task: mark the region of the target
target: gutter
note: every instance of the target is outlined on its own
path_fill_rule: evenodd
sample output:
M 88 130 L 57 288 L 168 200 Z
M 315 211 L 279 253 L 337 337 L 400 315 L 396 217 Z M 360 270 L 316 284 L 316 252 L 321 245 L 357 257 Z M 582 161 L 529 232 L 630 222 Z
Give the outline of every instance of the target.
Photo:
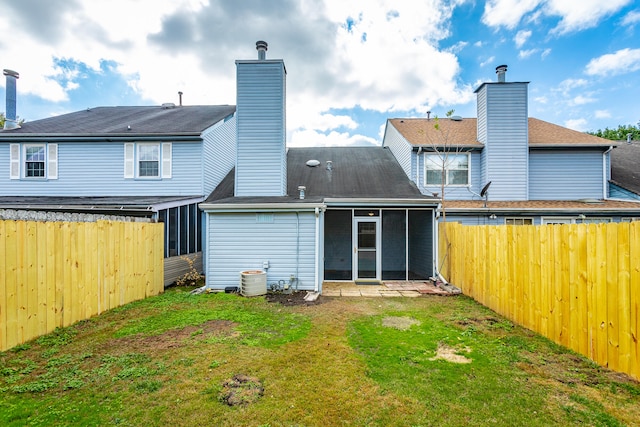
M 220 212 L 238 213 L 249 212 L 253 213 L 257 211 L 292 211 L 315 211 L 315 209 L 322 209 L 326 208 L 326 205 L 322 203 L 260 203 L 256 204 L 250 203 L 224 203 L 219 204 L 215 203 L 201 203 L 199 206 L 202 211 L 209 212 Z
M 115 142 L 160 141 L 185 142 L 202 141 L 201 133 L 188 133 L 182 134 L 178 133 L 169 135 L 165 134 L 119 134 L 99 136 L 85 136 L 57 134 L 22 134 L 16 133 L 11 137 L 7 137 L 0 134 L 0 142 L 9 142 L 13 143 L 20 142 L 38 142 L 42 141 L 51 142 Z
M 411 206 L 434 207 L 440 203 L 440 199 L 397 199 L 389 200 L 391 199 L 359 198 L 325 198 L 324 200 L 327 206 L 331 205 L 334 206 L 349 206 L 353 207 L 364 206 L 370 207 L 373 205 L 383 207 L 404 207 Z

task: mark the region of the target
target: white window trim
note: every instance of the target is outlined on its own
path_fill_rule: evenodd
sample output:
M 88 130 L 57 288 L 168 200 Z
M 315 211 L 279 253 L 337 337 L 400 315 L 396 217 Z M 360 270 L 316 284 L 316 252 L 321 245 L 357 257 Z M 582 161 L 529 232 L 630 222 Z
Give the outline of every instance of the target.
M 565 224 L 574 224 L 575 222 L 575 218 L 571 217 L 561 216 L 557 216 L 555 217 L 542 217 L 541 220 L 541 224 L 544 225 Z
M 43 143 L 18 143 L 10 144 L 10 180 L 16 180 L 24 179 L 31 180 L 54 180 L 58 179 L 58 144 L 42 142 Z M 26 151 L 28 147 L 44 147 L 44 176 L 40 177 L 32 177 L 26 176 Z
M 172 142 L 138 142 L 136 143 L 124 143 L 124 179 L 156 180 L 172 178 Z M 140 176 L 140 148 L 144 146 L 153 146 L 157 147 L 158 153 L 158 175 L 154 176 Z
M 507 224 L 507 221 L 510 220 L 530 220 L 531 222 L 530 226 L 535 224 L 534 219 L 533 217 L 505 217 L 504 220 L 505 225 L 530 225 L 528 224 Z
M 445 153 L 435 152 L 424 152 L 423 155 L 424 156 L 423 163 L 423 181 L 424 187 L 439 187 L 442 185 L 438 183 L 430 184 L 432 183 L 427 183 L 427 160 L 429 155 L 441 157 L 439 158 L 443 161 L 448 156 L 462 155 L 466 155 L 468 159 L 467 164 L 468 164 L 467 173 L 467 184 L 451 184 L 445 183 L 445 187 L 459 187 L 457 188 L 470 187 L 471 185 L 471 156 L 469 152 L 449 152 Z M 445 169 L 445 177 L 448 181 L 448 175 L 446 172 L 449 169 Z
M 580 219 L 580 223 L 588 224 L 595 223 L 609 223 L 613 222 L 613 218 L 609 217 L 585 217 L 587 218 L 582 218 Z

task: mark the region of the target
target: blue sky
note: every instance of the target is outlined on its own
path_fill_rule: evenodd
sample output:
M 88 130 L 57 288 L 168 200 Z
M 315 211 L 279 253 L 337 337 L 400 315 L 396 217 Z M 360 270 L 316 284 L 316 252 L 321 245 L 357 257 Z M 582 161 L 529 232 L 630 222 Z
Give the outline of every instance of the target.
M 495 66 L 508 64 L 507 81 L 529 81 L 529 115 L 583 132 L 640 122 L 640 3 L 632 0 L 450 0 L 361 0 L 67 0 L 58 3 L 45 0 L 7 1 L 0 15 L 0 67 L 19 71 L 17 115 L 28 121 L 97 106 L 122 105 L 159 105 L 165 102 L 178 102 L 178 91 L 184 92 L 183 104 L 235 104 L 235 59 L 256 59 L 255 40 L 268 41 L 267 58 L 283 58 L 287 69 L 287 137 L 289 146 L 379 144 L 387 117 L 425 117 L 427 110 L 442 117 L 450 109 L 464 117 L 476 117 L 475 89 L 484 81 L 495 81 Z M 4 99 L 4 79 L 0 83 L 0 96 Z

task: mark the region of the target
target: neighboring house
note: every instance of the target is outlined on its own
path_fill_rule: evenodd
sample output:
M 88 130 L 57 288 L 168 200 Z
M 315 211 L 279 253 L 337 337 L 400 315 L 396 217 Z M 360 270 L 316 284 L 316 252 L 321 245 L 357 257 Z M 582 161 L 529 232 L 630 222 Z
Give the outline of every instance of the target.
M 610 198 L 640 200 L 640 142 L 630 140 L 627 142 L 620 142 L 611 153 L 611 179 L 609 183 Z
M 447 221 L 457 221 L 467 224 L 536 224 L 620 221 L 640 217 L 640 203 L 610 199 L 609 188 L 611 153 L 617 143 L 540 120 L 528 117 L 528 82 L 505 82 L 506 66 L 497 67 L 498 81 L 482 84 L 477 90 L 477 118 L 395 118 L 387 121 L 383 142 L 394 154 L 407 174 L 417 185 L 423 194 L 440 196 L 444 179 L 444 213 Z
M 165 104 L 161 106 L 99 107 L 30 122 L 0 131 L 0 209 L 40 210 L 148 217 L 165 223 L 165 283 L 169 284 L 183 274 L 187 265 L 179 256 L 189 255 L 199 263 L 202 248 L 203 216 L 197 207 L 235 165 L 235 106 L 186 106 Z M 15 103 L 15 93 L 7 93 L 7 100 Z M 8 74 L 6 80 L 18 78 Z
M 365 281 L 425 279 L 433 275 L 435 211 L 440 201 L 435 197 L 422 195 L 415 184 L 409 180 L 390 151 L 380 147 L 344 148 L 286 148 L 286 70 L 283 61 L 266 59 L 266 42 L 257 42 L 258 59 L 237 61 L 237 162 L 235 168 L 199 207 L 206 212 L 205 266 L 207 286 L 218 290 L 238 285 L 241 270 L 266 269 L 268 283 L 288 284 L 299 289 L 321 292 L 323 281 L 344 280 Z

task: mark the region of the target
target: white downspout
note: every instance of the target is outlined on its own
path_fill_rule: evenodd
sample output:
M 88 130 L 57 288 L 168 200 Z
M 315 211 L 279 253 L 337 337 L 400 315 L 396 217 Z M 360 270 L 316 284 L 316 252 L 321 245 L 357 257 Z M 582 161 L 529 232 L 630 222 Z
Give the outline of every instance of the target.
M 422 187 L 420 181 L 420 155 L 422 151 L 422 147 L 418 147 L 418 149 L 416 159 L 416 184 L 419 189 L 423 188 Z
M 611 146 L 603 153 L 603 200 L 607 199 L 608 176 L 607 173 L 608 169 L 607 168 L 607 156 L 614 148 L 615 147 Z
M 320 252 L 319 254 L 320 246 L 320 242 L 319 233 L 320 227 L 319 212 L 319 208 L 315 206 L 315 261 L 314 270 L 315 274 L 314 291 L 319 292 L 320 291 L 319 286 L 319 260 Z

